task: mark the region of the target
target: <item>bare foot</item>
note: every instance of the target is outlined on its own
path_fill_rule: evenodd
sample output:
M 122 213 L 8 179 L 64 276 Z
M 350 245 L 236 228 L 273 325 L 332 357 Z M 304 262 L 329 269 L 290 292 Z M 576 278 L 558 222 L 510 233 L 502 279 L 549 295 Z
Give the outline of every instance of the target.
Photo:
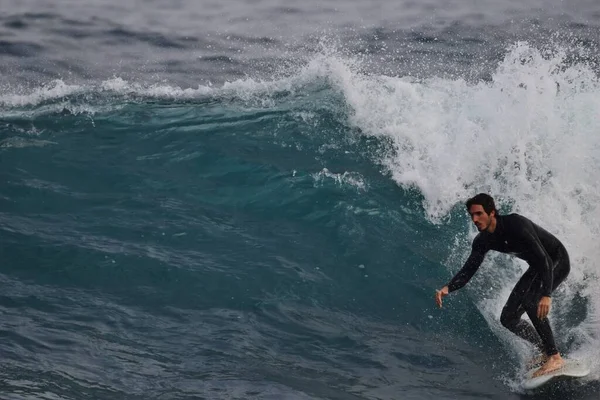
M 526 363 L 526 367 L 529 371 L 530 370 L 534 368 L 539 367 L 543 364 L 547 362 L 548 358 L 546 354 L 542 354 L 540 355 L 534 356 L 533 358 Z
M 560 354 L 556 354 L 549 357 L 545 363 L 533 374 L 533 377 L 537 377 L 557 370 L 561 368 L 565 363 Z

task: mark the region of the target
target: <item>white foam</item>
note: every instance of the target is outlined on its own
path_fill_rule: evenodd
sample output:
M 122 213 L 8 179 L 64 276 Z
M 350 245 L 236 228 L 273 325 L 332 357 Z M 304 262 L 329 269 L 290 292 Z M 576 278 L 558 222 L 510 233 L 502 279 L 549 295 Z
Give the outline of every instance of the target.
M 306 96 L 306 85 L 311 85 L 328 82 L 338 87 L 352 77 L 351 68 L 356 62 L 350 59 L 337 56 L 334 51 L 324 46 L 322 53 L 317 55 L 305 64 L 298 62 L 292 71 L 284 68 L 276 76 L 265 80 L 247 78 L 226 82 L 222 86 L 199 85 L 195 88 L 183 88 L 165 83 L 144 83 L 128 81 L 120 77 L 116 77 L 95 83 L 91 82 L 83 84 L 69 84 L 59 78 L 32 90 L 20 87 L 6 86 L 0 88 L 0 107 L 11 108 L 34 107 L 49 103 L 53 106 L 43 112 L 55 112 L 63 109 L 79 111 L 83 107 L 84 111 L 94 112 L 97 106 L 111 106 L 118 107 L 119 100 L 125 101 L 149 99 L 180 100 L 202 100 L 208 98 L 233 98 L 260 107 L 273 107 L 278 96 L 282 94 L 293 95 L 300 93 L 302 97 Z M 7 110 L 2 111 L 6 116 Z
M 7 93 L 0 95 L 0 106 L 10 106 L 14 107 L 19 106 L 25 106 L 39 104 L 46 101 L 56 99 L 79 93 L 85 89 L 79 85 L 71 85 L 67 84 L 61 80 L 53 80 L 47 84 L 35 89 L 28 93 L 21 93 L 25 90 L 9 87 L 2 91 Z M 14 90 L 18 93 L 13 93 Z
M 129 82 L 116 76 L 115 78 L 101 82 L 99 86 L 100 90 L 120 95 L 132 95 L 140 97 L 174 99 L 196 99 L 213 93 L 214 89 L 209 86 L 204 86 L 200 85 L 196 88 L 182 88 L 175 86 L 160 84 L 145 85 L 134 82 Z
M 68 109 L 75 105 L 65 102 L 77 96 L 78 103 L 88 103 L 93 106 L 106 103 L 113 104 L 118 103 L 120 99 L 126 101 L 143 99 L 186 100 L 226 97 L 238 99 L 242 101 L 251 101 L 262 107 L 271 107 L 274 103 L 272 97 L 281 92 L 295 92 L 297 88 L 313 78 L 309 73 L 313 72 L 309 68 L 304 70 L 309 76 L 305 73 L 301 73 L 292 77 L 262 81 L 249 78 L 224 83 L 221 87 L 204 86 L 200 85 L 196 88 L 183 88 L 161 83 L 146 84 L 131 82 L 117 77 L 94 84 L 79 85 L 75 84 L 68 84 L 61 80 L 55 80 L 33 90 L 28 90 L 16 87 L 5 87 L 0 93 L 0 106 L 10 108 L 39 106 L 47 102 L 52 103 L 58 107 L 64 107 Z
M 14 148 L 37 147 L 44 147 L 50 145 L 54 145 L 58 143 L 56 142 L 45 140 L 30 139 L 19 137 L 10 137 L 0 141 L 0 148 Z
M 433 223 L 442 223 L 457 204 L 462 210 L 465 199 L 479 192 L 488 192 L 495 196 L 499 205 L 524 214 L 557 235 L 569 249 L 573 269 L 557 302 L 561 307 L 568 308 L 577 290 L 589 300 L 588 313 L 584 323 L 574 327 L 566 327 L 557 311 L 553 322 L 561 333 L 576 336 L 577 347 L 573 355 L 595 362 L 593 374 L 600 377 L 600 338 L 600 284 L 598 279 L 600 252 L 598 242 L 600 231 L 600 180 L 597 175 L 600 168 L 600 81 L 586 64 L 566 64 L 564 52 L 544 53 L 526 43 L 517 43 L 509 50 L 490 81 L 471 84 L 465 81 L 433 78 L 425 81 L 381 76 L 362 76 L 343 66 L 334 71 L 332 79 L 339 87 L 352 111 L 350 121 L 368 135 L 381 136 L 391 140 L 395 151 L 382 156 L 382 161 L 398 184 L 404 187 L 416 187 L 423 195 L 426 214 Z M 495 332 L 509 341 L 520 352 L 521 346 L 496 323 L 500 310 L 518 275 L 518 271 L 497 277 L 505 279 L 503 288 L 495 290 L 487 300 L 480 298 L 480 307 Z M 468 246 L 460 246 L 452 258 L 463 261 L 468 253 Z M 503 274 L 489 267 L 484 275 Z M 514 261 L 515 268 L 522 271 L 525 265 Z M 449 269 L 456 271 L 461 265 L 450 265 Z
M 313 178 L 316 184 L 323 184 L 323 180 L 329 179 L 333 180 L 336 184 L 340 186 L 349 185 L 363 191 L 367 189 L 367 186 L 363 178 L 359 173 L 346 171 L 342 173 L 334 173 L 330 171 L 326 168 L 323 168 L 320 172 L 313 174 Z

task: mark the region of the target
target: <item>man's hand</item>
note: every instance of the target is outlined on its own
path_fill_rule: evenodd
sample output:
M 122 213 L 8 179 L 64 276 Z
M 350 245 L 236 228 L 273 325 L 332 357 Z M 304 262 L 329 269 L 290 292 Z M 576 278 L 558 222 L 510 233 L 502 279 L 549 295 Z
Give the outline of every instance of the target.
M 449 291 L 448 290 L 448 286 L 444 286 L 442 289 L 438 290 L 436 290 L 436 295 L 435 297 L 437 305 L 441 308 L 442 306 L 442 298 L 447 295 L 448 295 Z
M 551 298 L 546 296 L 543 296 L 540 300 L 538 307 L 537 315 L 539 319 L 543 319 L 546 318 L 550 310 L 551 304 Z

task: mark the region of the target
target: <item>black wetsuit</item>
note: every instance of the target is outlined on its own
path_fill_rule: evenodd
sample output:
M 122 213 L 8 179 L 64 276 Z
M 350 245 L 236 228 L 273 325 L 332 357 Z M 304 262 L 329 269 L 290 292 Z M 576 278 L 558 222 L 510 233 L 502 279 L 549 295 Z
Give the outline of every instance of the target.
M 529 264 L 529 268 L 516 284 L 503 309 L 500 320 L 503 325 L 517 335 L 535 345 L 549 356 L 558 353 L 548 318 L 540 320 L 537 316 L 538 303 L 542 296 L 549 296 L 567 276 L 570 270 L 569 256 L 563 244 L 553 235 L 521 215 L 511 214 L 504 216 L 496 216 L 497 224 L 493 234 L 485 231 L 479 233 L 473 241 L 471 254 L 462 268 L 452 279 L 448 285 L 449 292 L 459 289 L 469 281 L 481 264 L 487 251 L 492 250 L 512 254 L 524 260 Z M 524 312 L 527 313 L 535 328 L 521 318 Z

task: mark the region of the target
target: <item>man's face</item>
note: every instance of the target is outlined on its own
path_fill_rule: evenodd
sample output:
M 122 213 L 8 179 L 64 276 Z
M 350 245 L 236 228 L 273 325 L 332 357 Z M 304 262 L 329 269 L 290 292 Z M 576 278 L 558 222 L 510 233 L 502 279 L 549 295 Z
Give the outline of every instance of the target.
M 492 217 L 495 215 L 495 211 L 493 211 L 489 214 L 486 213 L 481 205 L 473 204 L 468 210 L 472 220 L 475 225 L 480 232 L 487 230 L 490 225 L 492 221 Z

